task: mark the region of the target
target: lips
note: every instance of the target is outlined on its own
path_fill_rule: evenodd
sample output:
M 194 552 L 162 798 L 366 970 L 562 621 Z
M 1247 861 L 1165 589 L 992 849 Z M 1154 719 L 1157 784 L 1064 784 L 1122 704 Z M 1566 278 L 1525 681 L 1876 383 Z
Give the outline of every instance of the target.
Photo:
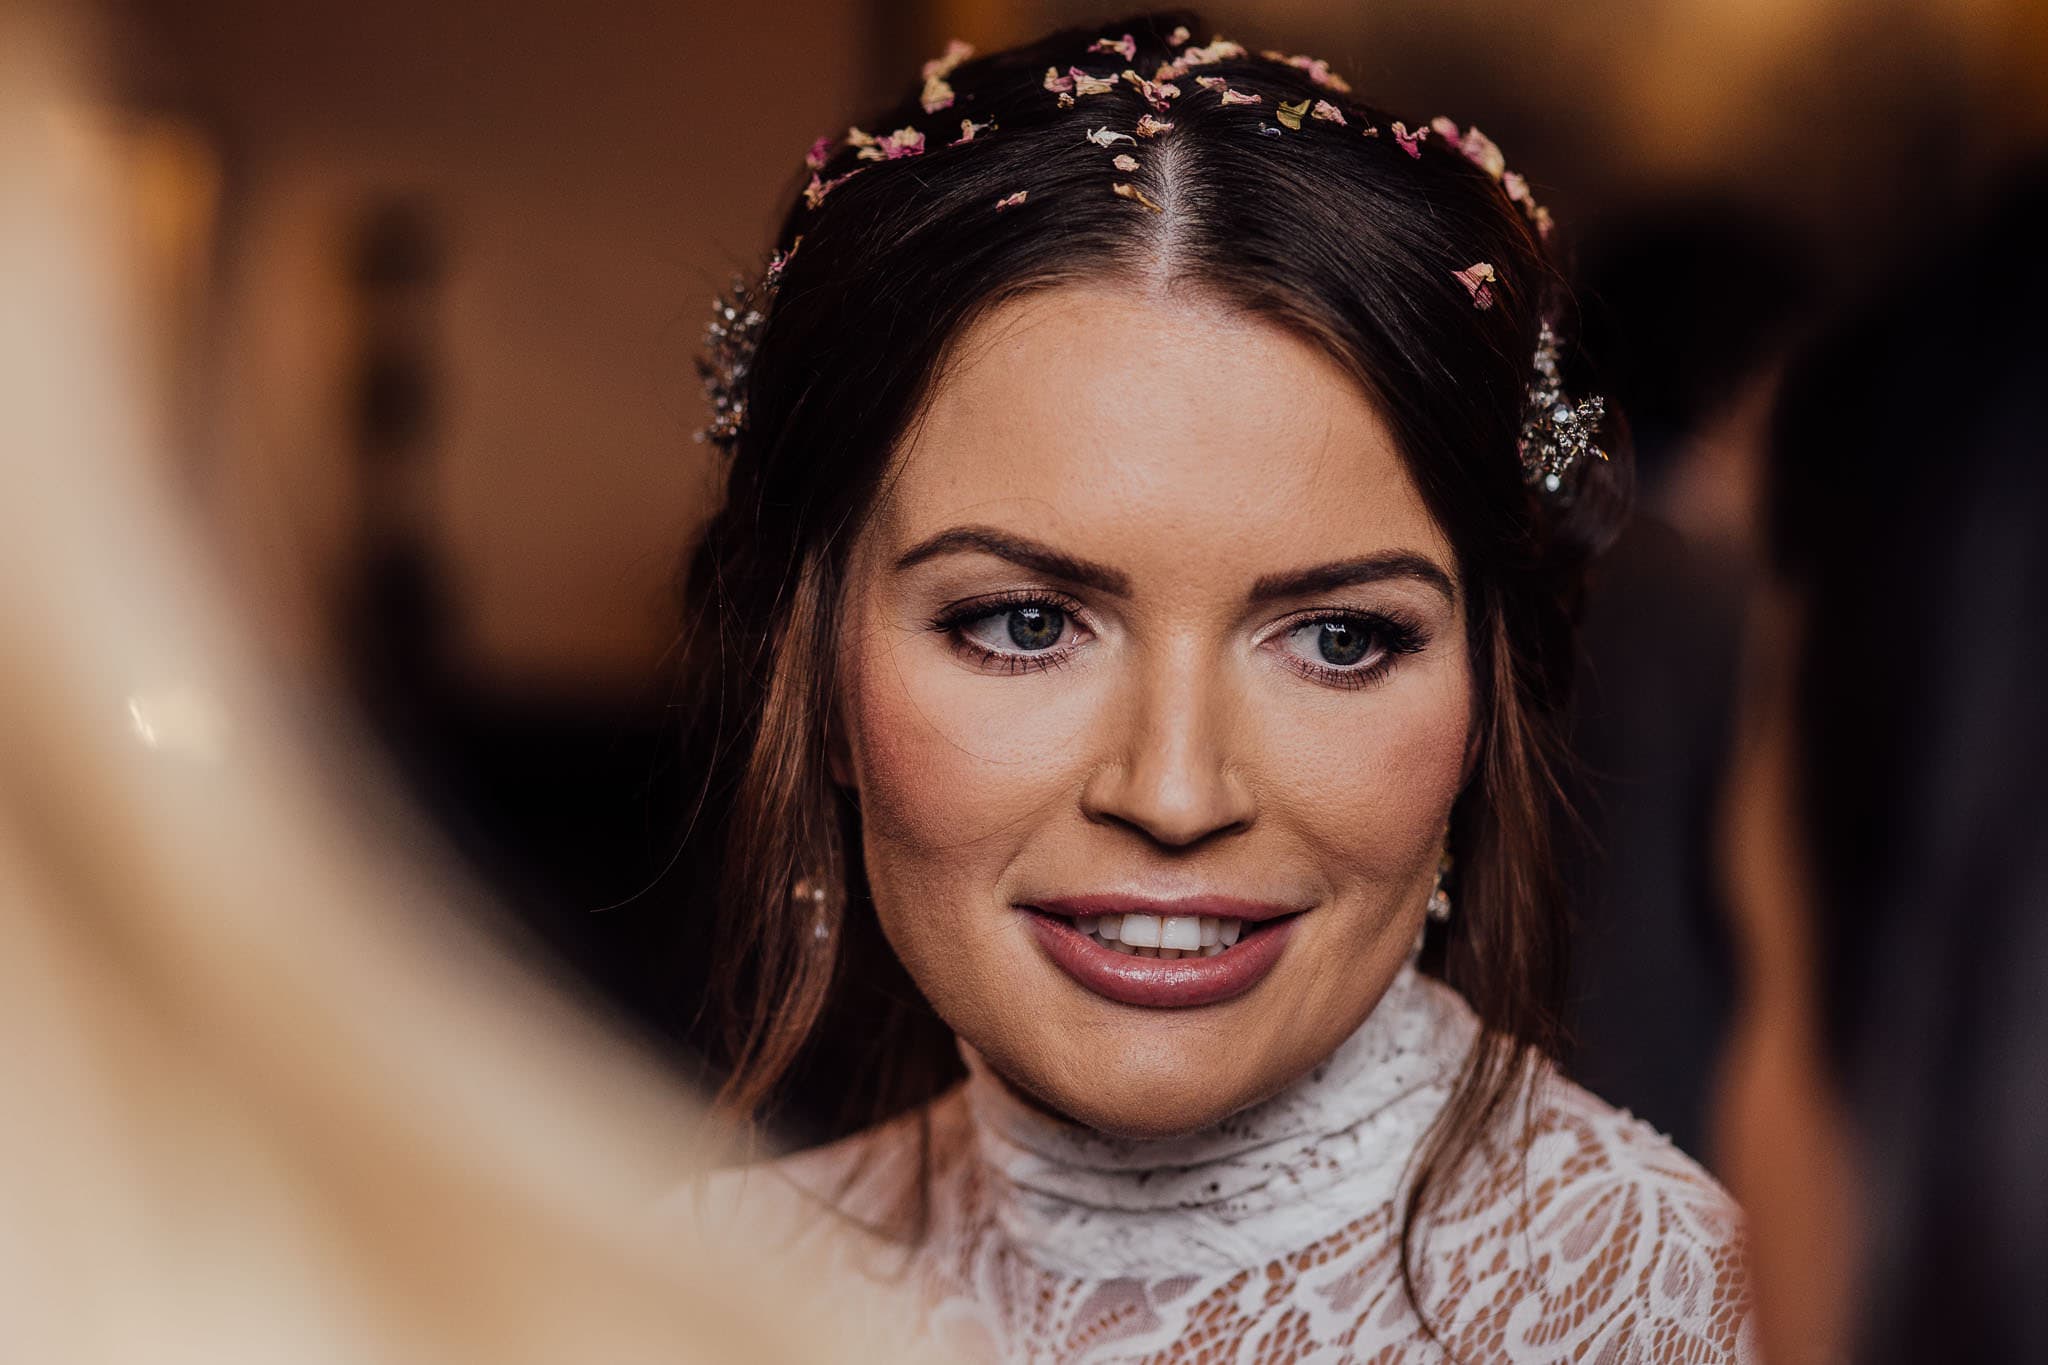
M 1298 918 L 1297 907 L 1221 897 L 1193 897 L 1175 901 L 1154 901 L 1114 896 L 1065 897 L 1022 908 L 1038 940 L 1052 961 L 1082 986 L 1106 998 L 1129 1005 L 1156 1008 L 1186 1008 L 1219 1003 L 1246 992 L 1263 980 L 1277 963 Z

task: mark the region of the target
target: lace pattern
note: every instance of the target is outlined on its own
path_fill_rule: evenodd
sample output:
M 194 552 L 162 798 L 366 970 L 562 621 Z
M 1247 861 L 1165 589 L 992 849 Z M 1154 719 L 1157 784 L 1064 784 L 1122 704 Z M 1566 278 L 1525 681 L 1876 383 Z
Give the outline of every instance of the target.
M 1164 1142 L 1119 1141 L 1060 1122 L 1022 1104 L 970 1054 L 970 1080 L 930 1106 L 932 1200 L 929 1232 L 921 1246 L 841 1254 L 840 1269 L 909 1289 L 921 1334 L 946 1358 L 968 1361 L 1277 1365 L 1281 1362 L 1650 1362 L 1695 1365 L 1756 1360 L 1741 1265 L 1741 1222 L 1724 1192 L 1663 1137 L 1546 1070 L 1535 1081 L 1526 1127 L 1485 1144 L 1446 1191 L 1415 1243 L 1416 1310 L 1401 1281 L 1398 1214 L 1408 1163 L 1443 1101 L 1478 1025 L 1459 996 L 1406 969 L 1366 1023 L 1328 1062 L 1280 1095 L 1201 1135 Z M 794 1239 L 829 1218 L 825 1204 L 871 1219 L 901 1190 L 915 1127 L 904 1121 L 728 1181 L 727 1204 L 757 1225 L 777 1203 Z

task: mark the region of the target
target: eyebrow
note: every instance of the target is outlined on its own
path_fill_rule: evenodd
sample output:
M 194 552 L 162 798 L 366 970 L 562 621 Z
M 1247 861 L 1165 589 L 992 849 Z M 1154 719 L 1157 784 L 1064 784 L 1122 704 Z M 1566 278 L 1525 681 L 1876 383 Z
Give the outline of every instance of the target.
M 1120 596 L 1129 595 L 1129 576 L 1113 568 L 1060 551 L 1035 540 L 987 526 L 969 525 L 942 530 L 911 547 L 898 557 L 894 567 L 898 573 L 931 559 L 950 554 L 984 553 L 1051 578 Z M 1435 590 L 1449 603 L 1456 603 L 1456 589 L 1451 577 L 1430 558 L 1416 551 L 1395 550 L 1259 577 L 1248 595 L 1253 602 L 1311 595 L 1344 587 L 1396 580 L 1416 581 Z
M 1129 576 L 1112 568 L 1062 552 L 1037 541 L 987 526 L 970 525 L 952 528 L 935 534 L 905 551 L 894 564 L 898 573 L 933 558 L 949 554 L 978 552 L 1000 558 L 1051 578 L 1119 596 L 1129 595 Z
M 1371 583 L 1402 580 L 1418 582 L 1435 590 L 1449 603 L 1455 605 L 1457 597 L 1454 580 L 1432 559 L 1416 551 L 1395 550 L 1264 576 L 1255 581 L 1250 595 L 1253 602 L 1312 595 L 1340 588 Z

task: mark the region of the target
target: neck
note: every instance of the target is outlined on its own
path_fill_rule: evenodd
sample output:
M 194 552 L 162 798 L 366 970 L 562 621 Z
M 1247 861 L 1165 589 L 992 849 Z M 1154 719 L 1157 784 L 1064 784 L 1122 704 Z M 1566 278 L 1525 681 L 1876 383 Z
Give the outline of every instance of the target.
M 999 1078 L 971 1048 L 961 1046 L 970 1071 L 967 1098 L 997 1220 L 1018 1249 L 1050 1268 L 1096 1276 L 1171 1275 L 1259 1264 L 1316 1239 L 1397 1196 L 1409 1162 L 1449 1092 L 1477 1024 L 1461 998 L 1417 973 L 1405 966 L 1367 1020 L 1324 1061 L 1275 1095 L 1201 1131 L 1164 1139 L 1128 1139 L 1093 1131 L 1060 1116 Z

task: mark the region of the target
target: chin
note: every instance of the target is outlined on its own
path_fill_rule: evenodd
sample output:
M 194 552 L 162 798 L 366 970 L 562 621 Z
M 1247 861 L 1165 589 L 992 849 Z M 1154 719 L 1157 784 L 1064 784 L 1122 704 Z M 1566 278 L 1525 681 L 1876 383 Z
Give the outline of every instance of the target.
M 1002 1076 L 1041 1106 L 1086 1127 L 1112 1136 L 1146 1140 L 1172 1138 L 1207 1129 L 1283 1088 L 1290 1077 L 1222 1076 L 1212 1062 L 1187 1056 L 1177 1046 L 1147 1047 L 1137 1038 L 1119 1054 L 1105 1048 L 1101 1056 L 1054 1068 L 1019 1058 L 1017 1062 L 983 1051 Z

